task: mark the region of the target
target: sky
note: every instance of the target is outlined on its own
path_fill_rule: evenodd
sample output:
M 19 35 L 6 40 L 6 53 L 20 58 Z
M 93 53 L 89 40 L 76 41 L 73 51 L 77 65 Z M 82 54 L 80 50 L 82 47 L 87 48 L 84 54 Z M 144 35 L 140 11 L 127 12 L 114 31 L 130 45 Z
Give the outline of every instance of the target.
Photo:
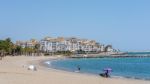
M 47 36 L 56 37 L 58 36 L 71 37 L 73 36 L 83 38 L 92 39 L 104 44 L 110 44 L 114 46 L 114 48 L 119 49 L 123 51 L 137 51 L 150 50 L 150 38 L 149 40 L 150 32 L 150 0 L 0 0 L 0 39 L 4 39 L 8 37 L 10 37 L 13 41 L 20 40 L 28 40 L 32 38 L 38 39 L 39 40 Z

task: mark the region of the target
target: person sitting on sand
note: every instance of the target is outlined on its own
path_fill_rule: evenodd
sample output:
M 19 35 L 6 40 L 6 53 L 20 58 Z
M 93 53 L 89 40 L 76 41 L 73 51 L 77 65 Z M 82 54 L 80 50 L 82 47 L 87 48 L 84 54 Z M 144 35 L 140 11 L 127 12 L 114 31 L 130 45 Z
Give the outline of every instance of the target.
M 109 76 L 109 71 L 107 69 L 105 72 L 105 77 L 108 78 Z
M 103 77 L 109 78 L 110 77 L 109 73 L 113 70 L 110 68 L 106 68 L 105 70 L 104 68 L 104 73 L 100 73 L 99 75 Z

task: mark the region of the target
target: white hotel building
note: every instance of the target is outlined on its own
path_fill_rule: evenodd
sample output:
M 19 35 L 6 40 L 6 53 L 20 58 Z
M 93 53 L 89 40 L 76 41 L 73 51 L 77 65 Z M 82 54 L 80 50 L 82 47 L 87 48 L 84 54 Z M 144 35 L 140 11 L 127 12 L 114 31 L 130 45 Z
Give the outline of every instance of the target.
M 46 52 L 50 52 L 65 51 L 69 51 L 74 52 L 78 50 L 81 50 L 89 52 L 89 51 L 93 51 L 97 52 L 98 51 L 104 51 L 103 46 L 102 46 L 99 44 L 95 42 L 97 41 L 84 39 L 72 38 L 67 38 L 59 37 L 57 38 L 47 37 L 43 39 L 39 42 L 40 44 L 40 50 Z
M 63 51 L 67 51 L 65 50 L 66 48 L 65 42 L 67 42 L 62 38 L 57 39 L 49 37 L 47 37 L 43 39 L 40 41 L 40 50 L 46 52 L 50 52 Z
M 43 39 L 39 41 L 39 42 L 33 39 L 32 39 L 29 41 L 18 41 L 17 40 L 16 45 L 23 47 L 21 48 L 26 48 L 26 47 L 30 48 L 34 48 L 36 44 L 40 44 L 40 51 L 46 52 L 50 52 L 65 51 L 69 51 L 74 52 L 78 51 L 82 50 L 80 51 L 91 52 L 113 52 L 114 50 L 111 45 L 109 45 L 105 46 L 100 44 L 93 40 L 83 39 L 81 39 L 73 37 L 69 38 L 59 37 L 57 38 L 47 37 Z

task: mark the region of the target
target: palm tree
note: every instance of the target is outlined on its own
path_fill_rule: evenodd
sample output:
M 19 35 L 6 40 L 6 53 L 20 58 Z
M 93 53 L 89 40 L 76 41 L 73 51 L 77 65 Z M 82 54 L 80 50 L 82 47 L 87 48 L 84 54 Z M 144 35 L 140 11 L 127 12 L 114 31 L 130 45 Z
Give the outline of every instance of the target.
M 20 46 L 16 46 L 15 50 L 13 51 L 18 55 L 22 55 L 22 47 Z
M 4 56 L 10 54 L 8 55 L 12 54 L 12 49 L 13 43 L 12 43 L 10 38 L 8 38 L 4 40 L 0 40 L 0 52 L 1 60 L 3 56 L 4 58 Z
M 6 49 L 7 54 L 10 54 L 8 55 L 12 54 L 13 44 L 11 41 L 11 38 L 6 38 L 4 41 L 5 51 Z
M 37 55 L 38 57 L 40 54 L 40 44 L 36 44 L 34 48 L 35 52 Z

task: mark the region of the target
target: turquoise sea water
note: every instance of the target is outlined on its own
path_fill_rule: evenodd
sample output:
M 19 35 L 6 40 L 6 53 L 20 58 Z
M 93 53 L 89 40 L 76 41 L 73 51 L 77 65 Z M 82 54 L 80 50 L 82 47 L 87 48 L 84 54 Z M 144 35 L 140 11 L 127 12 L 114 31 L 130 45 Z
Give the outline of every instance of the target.
M 68 59 L 52 61 L 48 61 L 45 63 L 48 63 L 47 66 L 50 67 L 57 69 L 65 70 L 69 71 L 73 71 L 73 72 L 77 70 L 77 66 L 80 66 L 81 70 L 80 74 L 81 73 L 88 73 L 98 75 L 100 73 L 102 73 L 104 68 L 108 68 L 108 67 L 113 69 L 112 73 L 111 74 L 112 77 L 125 77 L 129 78 L 144 79 L 150 80 L 150 59 L 149 57 L 141 58 L 134 58 L 131 57 L 127 58 L 89 58 L 73 59 Z M 130 55 L 134 55 L 136 54 L 130 53 Z M 145 53 L 143 54 L 139 54 L 141 55 L 145 55 Z

